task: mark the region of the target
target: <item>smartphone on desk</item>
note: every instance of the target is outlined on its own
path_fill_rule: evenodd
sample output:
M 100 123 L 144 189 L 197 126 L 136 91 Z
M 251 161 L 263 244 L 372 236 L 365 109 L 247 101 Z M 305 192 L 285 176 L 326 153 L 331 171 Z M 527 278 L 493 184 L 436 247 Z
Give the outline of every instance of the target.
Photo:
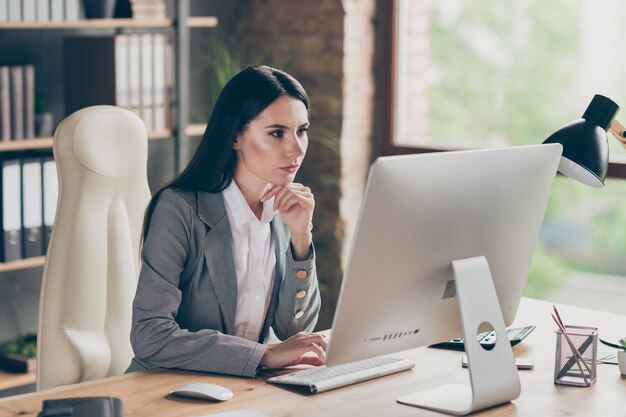
M 533 369 L 534 365 L 534 362 L 532 358 L 528 357 L 515 357 L 515 363 L 518 369 L 522 370 L 526 370 Z M 463 356 L 462 361 L 462 366 L 464 367 L 468 367 L 468 360 L 467 356 Z
M 519 343 L 535 329 L 536 325 L 530 325 L 526 326 L 506 329 L 507 336 L 510 341 L 512 347 Z M 430 347 L 463 351 L 464 349 L 464 338 L 456 338 L 448 341 L 431 345 Z M 492 349 L 495 345 L 495 331 L 482 333 L 477 335 L 477 339 L 481 345 L 487 350 Z

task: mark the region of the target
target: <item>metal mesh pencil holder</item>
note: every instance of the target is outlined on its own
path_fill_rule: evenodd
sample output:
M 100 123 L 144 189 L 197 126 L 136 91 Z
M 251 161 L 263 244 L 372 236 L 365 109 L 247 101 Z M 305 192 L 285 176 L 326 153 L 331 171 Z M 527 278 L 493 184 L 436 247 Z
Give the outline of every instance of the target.
M 556 348 L 554 383 L 557 384 L 580 386 L 591 386 L 596 380 L 598 329 L 594 327 L 572 326 L 565 326 L 565 333 L 559 330 L 556 331 L 557 342 Z M 574 353 L 577 349 L 578 354 Z

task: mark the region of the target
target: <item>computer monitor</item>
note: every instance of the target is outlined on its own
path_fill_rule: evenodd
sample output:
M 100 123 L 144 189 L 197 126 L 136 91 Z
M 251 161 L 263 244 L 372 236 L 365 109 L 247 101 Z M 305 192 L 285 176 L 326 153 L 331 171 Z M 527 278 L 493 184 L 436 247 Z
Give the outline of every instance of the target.
M 520 388 L 511 348 L 503 326 L 511 324 L 516 314 L 563 148 L 556 144 L 385 157 L 378 158 L 371 166 L 358 223 L 334 318 L 326 360 L 329 366 L 427 345 L 463 335 L 470 364 L 471 387 L 442 387 L 400 398 L 399 402 L 456 414 L 464 414 L 517 398 Z M 485 322 L 494 328 L 499 342 L 488 352 L 477 343 L 476 335 Z

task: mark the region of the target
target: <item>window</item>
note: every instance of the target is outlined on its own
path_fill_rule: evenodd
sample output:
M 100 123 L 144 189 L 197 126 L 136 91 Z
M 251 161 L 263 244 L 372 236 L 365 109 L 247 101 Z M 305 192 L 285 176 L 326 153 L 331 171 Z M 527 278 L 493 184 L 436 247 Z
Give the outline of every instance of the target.
M 386 77 L 391 93 L 386 108 L 390 109 L 384 124 L 387 138 L 382 148 L 385 154 L 541 143 L 552 131 L 581 116 L 594 94 L 603 94 L 626 106 L 626 58 L 621 54 L 622 40 L 617 28 L 626 18 L 626 3 L 616 0 L 527 0 L 511 2 L 497 2 L 484 0 L 395 0 L 382 5 L 381 15 L 388 23 L 391 45 L 388 61 L 393 63 Z M 601 300 L 606 293 L 626 297 L 626 183 L 626 152 L 613 138 L 609 138 L 611 161 L 606 187 L 602 190 L 590 189 L 567 178 L 557 177 L 529 278 L 527 295 L 620 312 L 621 305 Z M 599 297 L 598 302 L 590 301 L 592 297 Z

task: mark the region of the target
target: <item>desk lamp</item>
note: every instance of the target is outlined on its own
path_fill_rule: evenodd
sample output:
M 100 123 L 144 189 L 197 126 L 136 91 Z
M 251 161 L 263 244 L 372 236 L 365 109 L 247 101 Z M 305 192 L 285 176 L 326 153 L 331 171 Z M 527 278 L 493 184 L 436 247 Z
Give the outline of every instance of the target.
M 625 127 L 614 118 L 619 110 L 619 106 L 612 100 L 602 95 L 595 95 L 581 118 L 564 126 L 550 135 L 543 143 L 559 143 L 564 147 L 558 171 L 587 185 L 598 188 L 603 187 L 608 167 L 608 143 L 607 134 L 609 130 L 621 144 L 626 149 Z

